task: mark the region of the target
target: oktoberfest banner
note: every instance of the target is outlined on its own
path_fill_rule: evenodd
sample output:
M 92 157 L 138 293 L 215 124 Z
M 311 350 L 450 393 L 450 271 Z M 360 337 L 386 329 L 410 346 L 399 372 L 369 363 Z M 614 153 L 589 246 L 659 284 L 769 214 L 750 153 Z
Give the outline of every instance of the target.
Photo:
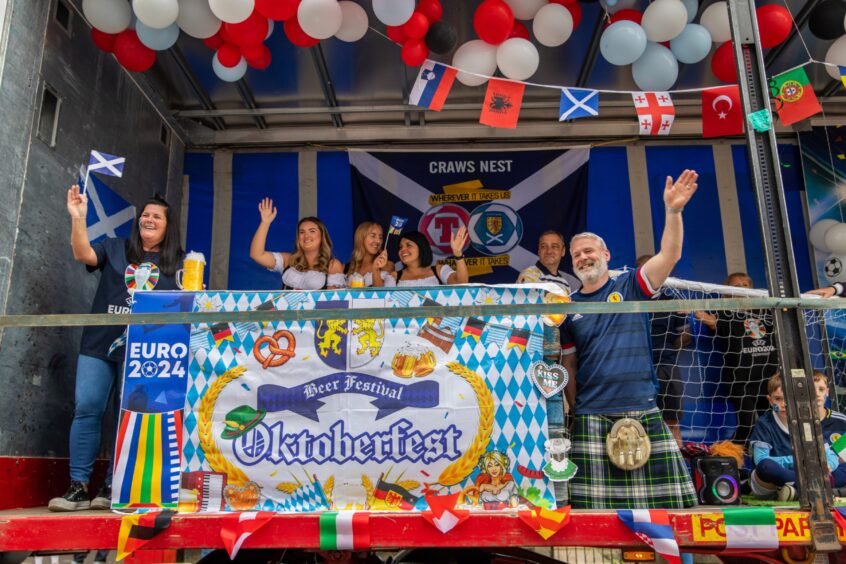
M 367 319 L 254 323 L 219 323 L 181 326 L 179 331 L 150 330 L 142 325 L 128 335 L 123 409 L 116 457 L 113 499 L 115 507 L 176 506 L 183 512 L 224 511 L 425 510 L 425 496 L 459 494 L 461 506 L 495 510 L 520 507 L 555 507 L 551 486 L 542 472 L 547 429 L 545 400 L 531 379 L 543 372 L 541 316 L 508 317 Z M 153 311 L 191 296 L 194 311 L 226 311 L 413 307 L 424 313 L 428 306 L 450 305 L 542 303 L 544 297 L 535 289 L 464 286 L 422 290 L 364 290 L 308 292 L 137 293 L 135 310 Z
M 418 230 L 426 236 L 438 261 L 451 256 L 450 233 L 465 225 L 470 235 L 465 255 L 472 282 L 513 283 L 521 270 L 535 264 L 539 236 L 547 230 L 560 231 L 568 242 L 571 236 L 586 229 L 587 203 L 587 167 L 589 148 L 564 150 L 462 152 L 376 152 L 350 151 L 349 156 L 353 194 L 353 225 L 372 220 L 387 226 L 394 215 L 409 218 L 405 231 Z M 390 259 L 395 260 L 398 237 L 392 237 L 388 245 Z

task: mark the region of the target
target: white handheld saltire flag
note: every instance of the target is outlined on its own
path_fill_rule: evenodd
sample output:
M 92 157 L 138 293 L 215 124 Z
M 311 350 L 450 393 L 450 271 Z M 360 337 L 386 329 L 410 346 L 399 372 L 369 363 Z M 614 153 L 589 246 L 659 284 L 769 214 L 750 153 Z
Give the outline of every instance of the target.
M 90 156 L 88 168 L 88 173 L 99 173 L 117 177 L 122 177 L 126 158 L 112 155 L 94 150 L 92 150 Z
M 427 59 L 423 64 L 409 96 L 409 104 L 420 106 L 436 111 L 441 110 L 450 91 L 457 73 L 457 69 Z
M 832 449 L 838 456 L 842 461 L 846 461 L 846 434 L 843 434 L 831 445 Z
M 430 510 L 422 511 L 422 516 L 442 533 L 447 533 L 470 517 L 469 510 L 456 509 L 455 507 L 462 492 L 457 492 L 453 494 L 441 496 L 427 495 L 425 498 Z
M 654 510 L 617 510 L 618 518 L 639 538 L 672 564 L 680 564 L 679 548 L 674 536 L 672 527 L 669 520 L 669 516 L 666 510 Z
M 598 116 L 599 91 L 595 90 L 570 88 L 562 88 L 561 92 L 559 112 L 559 121 L 584 117 L 589 117 Z
M 241 547 L 250 536 L 260 529 L 272 519 L 274 515 L 272 512 L 256 511 L 251 512 L 246 512 L 230 513 L 225 515 L 223 525 L 220 530 L 221 541 L 222 540 L 231 560 L 235 559 Z
M 370 532 L 369 513 L 352 511 L 327 511 L 320 514 L 319 521 L 319 544 L 321 550 L 361 550 L 370 548 Z
M 669 135 L 674 121 L 675 111 L 671 96 L 668 92 L 632 92 L 632 97 L 638 117 L 640 135 Z
M 726 548 L 732 548 L 776 549 L 779 545 L 775 513 L 772 507 L 728 507 L 723 509 L 724 522 L 726 537 Z

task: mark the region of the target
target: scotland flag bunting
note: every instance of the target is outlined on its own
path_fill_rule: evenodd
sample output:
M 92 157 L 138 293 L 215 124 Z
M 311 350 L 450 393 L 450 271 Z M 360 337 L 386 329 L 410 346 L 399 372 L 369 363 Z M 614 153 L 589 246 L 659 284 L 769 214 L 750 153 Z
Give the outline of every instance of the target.
M 450 91 L 457 73 L 456 69 L 427 59 L 422 66 L 409 97 L 410 104 L 424 107 L 436 111 L 441 110 Z
M 561 91 L 559 115 L 559 121 L 563 121 L 577 118 L 598 116 L 599 93 L 597 90 L 568 88 L 562 88 Z

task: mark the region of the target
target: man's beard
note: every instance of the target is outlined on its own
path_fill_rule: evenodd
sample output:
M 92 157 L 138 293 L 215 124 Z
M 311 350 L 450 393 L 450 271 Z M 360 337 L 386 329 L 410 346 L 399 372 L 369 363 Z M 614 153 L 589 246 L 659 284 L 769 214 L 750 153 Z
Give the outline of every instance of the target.
M 600 280 L 600 278 L 607 272 L 608 266 L 607 260 L 603 257 L 601 257 L 595 261 L 592 267 L 587 270 L 575 270 L 575 274 L 583 284 L 593 284 Z

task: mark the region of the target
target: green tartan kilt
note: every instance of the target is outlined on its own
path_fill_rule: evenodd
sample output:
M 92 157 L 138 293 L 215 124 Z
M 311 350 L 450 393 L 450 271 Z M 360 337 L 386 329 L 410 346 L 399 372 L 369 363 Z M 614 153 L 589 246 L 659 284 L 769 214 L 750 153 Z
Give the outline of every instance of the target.
M 696 505 L 697 499 L 690 475 L 676 443 L 657 408 L 649 410 L 607 415 L 577 415 L 574 424 L 571 458 L 578 468 L 578 472 L 570 482 L 570 500 L 572 508 L 599 509 L 637 509 L 660 508 L 666 509 L 690 507 Z M 614 423 L 624 417 L 629 417 L 640 421 L 650 438 L 651 444 L 651 454 L 647 463 L 640 468 L 630 471 L 622 470 L 611 463 L 606 450 L 606 438 Z

